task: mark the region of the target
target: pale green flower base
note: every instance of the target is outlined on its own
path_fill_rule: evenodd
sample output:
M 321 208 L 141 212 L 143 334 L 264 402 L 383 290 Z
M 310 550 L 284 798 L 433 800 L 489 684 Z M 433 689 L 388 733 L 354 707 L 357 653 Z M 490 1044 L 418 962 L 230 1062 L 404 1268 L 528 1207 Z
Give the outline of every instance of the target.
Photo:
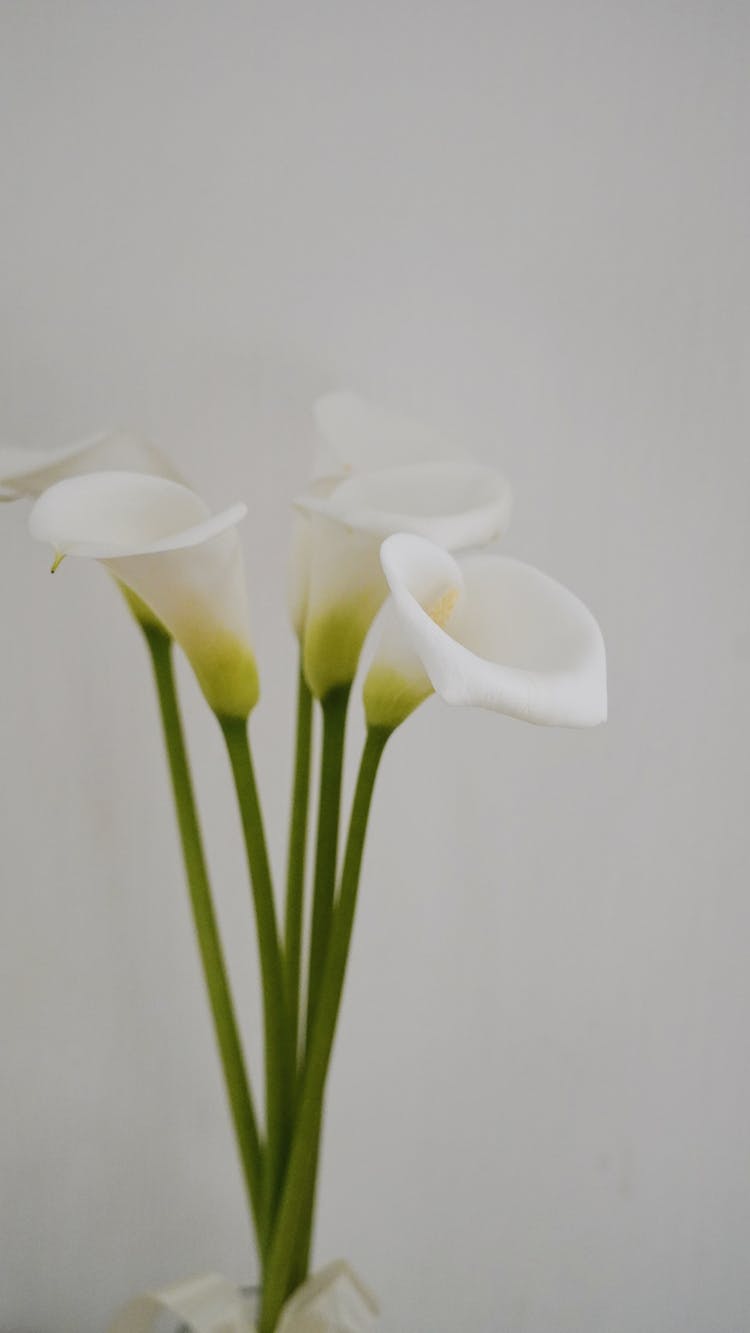
M 243 641 L 231 633 L 214 628 L 208 631 L 202 619 L 195 627 L 180 625 L 179 642 L 191 662 L 199 683 L 209 705 L 218 716 L 246 719 L 258 701 L 260 690 L 257 665 L 254 655 Z
M 363 589 L 356 602 L 340 603 L 316 615 L 306 626 L 304 641 L 304 669 L 306 678 L 314 695 L 322 701 L 334 688 L 351 685 L 355 677 L 363 644 L 373 620 L 383 602 L 385 588 Z
M 363 689 L 363 700 L 368 726 L 395 729 L 426 699 L 434 692 L 427 678 L 420 681 L 410 679 L 393 668 L 375 665 L 368 674 Z

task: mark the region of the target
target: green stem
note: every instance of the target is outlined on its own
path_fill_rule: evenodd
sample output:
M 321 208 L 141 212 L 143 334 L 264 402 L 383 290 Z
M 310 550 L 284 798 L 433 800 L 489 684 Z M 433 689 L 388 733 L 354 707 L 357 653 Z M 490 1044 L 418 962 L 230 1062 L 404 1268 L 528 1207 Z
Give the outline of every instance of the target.
M 304 1201 L 301 1207 L 288 1284 L 289 1292 L 293 1291 L 306 1280 L 309 1272 L 314 1227 L 317 1185 L 320 1160 L 320 1145 L 323 1115 L 321 1105 L 315 1129 L 310 1138 L 308 1181 Z
M 264 1271 L 260 1333 L 272 1333 L 289 1290 L 301 1216 L 310 1191 L 310 1176 L 314 1169 L 314 1147 L 318 1139 L 325 1086 L 342 994 L 356 905 L 360 871 L 370 806 L 379 763 L 390 732 L 383 728 L 370 728 L 362 757 L 353 804 L 339 896 L 334 915 L 319 995 L 317 1014 L 307 1053 L 293 1140 L 279 1208 Z
M 262 1154 L 258 1132 L 212 899 L 175 685 L 170 638 L 158 628 L 143 626 L 151 656 L 157 689 L 183 855 L 195 927 L 245 1182 L 256 1231 L 259 1235 L 262 1201 Z
M 341 686 L 331 691 L 322 703 L 323 715 L 323 738 L 320 779 L 317 838 L 310 945 L 307 1012 L 307 1040 L 309 1044 L 314 1025 L 331 926 L 336 880 L 340 810 L 346 720 L 350 686 Z
M 301 946 L 309 798 L 312 726 L 312 696 L 301 667 L 299 671 L 296 746 L 288 859 L 285 929 L 285 955 L 287 998 L 290 1040 L 296 1064 L 299 1027 Z
M 234 718 L 220 718 L 235 782 L 253 892 L 263 993 L 266 1085 L 266 1163 L 261 1234 L 261 1251 L 264 1255 L 274 1218 L 291 1131 L 291 1113 L 294 1085 L 294 1066 L 289 1042 L 283 967 L 278 934 L 271 875 L 256 784 L 245 721 Z
M 332 921 L 338 858 L 338 845 L 346 724 L 350 686 L 332 690 L 322 703 L 323 719 L 323 740 L 320 777 L 317 836 L 309 962 L 306 1044 L 309 1043 L 314 1024 L 320 986 Z M 304 1204 L 300 1210 L 297 1241 L 290 1274 L 290 1288 L 299 1285 L 307 1275 L 311 1245 L 320 1131 L 320 1126 L 314 1141 L 310 1145 L 309 1185 Z

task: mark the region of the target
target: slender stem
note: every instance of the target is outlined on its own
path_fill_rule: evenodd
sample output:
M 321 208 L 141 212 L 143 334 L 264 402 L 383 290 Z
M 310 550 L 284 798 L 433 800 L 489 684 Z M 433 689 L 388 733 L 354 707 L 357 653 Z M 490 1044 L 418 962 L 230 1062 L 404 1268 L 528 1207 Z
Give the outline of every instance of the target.
M 314 1127 L 310 1135 L 309 1158 L 304 1200 L 300 1208 L 300 1215 L 296 1225 L 296 1233 L 292 1249 L 292 1257 L 286 1291 L 290 1294 L 307 1279 L 309 1272 L 313 1238 L 323 1119 L 323 1099 L 322 1097 Z
M 309 1044 L 314 1026 L 323 970 L 330 933 L 335 891 L 346 719 L 350 686 L 333 689 L 323 701 L 323 738 L 320 779 L 317 838 L 310 945 L 307 1014 L 307 1040 Z
M 296 746 L 288 858 L 285 928 L 285 964 L 290 1041 L 296 1060 L 299 1028 L 301 943 L 304 902 L 304 890 L 309 799 L 312 724 L 312 696 L 300 665 L 298 690 Z
M 313 1148 L 318 1139 L 325 1086 L 342 994 L 356 905 L 359 879 L 369 812 L 379 762 L 390 731 L 383 728 L 370 728 L 364 748 L 353 804 L 339 896 L 335 911 L 320 989 L 317 1014 L 307 1053 L 293 1140 L 279 1208 L 264 1271 L 263 1300 L 259 1327 L 261 1333 L 272 1333 L 289 1289 L 301 1217 L 310 1187 L 310 1175 L 314 1170 Z
M 308 1181 L 304 1201 L 300 1209 L 300 1214 L 294 1246 L 288 1286 L 290 1292 L 294 1290 L 306 1280 L 309 1272 L 314 1226 L 318 1175 L 320 1162 L 320 1145 L 322 1129 L 323 1109 L 321 1105 L 316 1125 L 310 1141 Z
M 184 861 L 195 927 L 224 1075 L 227 1093 L 252 1214 L 258 1235 L 261 1217 L 262 1189 L 262 1152 L 241 1043 L 239 1037 L 210 887 L 175 685 L 170 638 L 156 627 L 144 628 L 154 670 Z
M 324 700 L 324 745 L 321 764 L 320 799 L 314 903 L 319 910 L 320 930 L 324 929 L 327 918 L 327 937 L 321 946 L 322 956 L 318 963 L 318 986 L 330 934 L 336 876 L 345 725 L 348 689 L 342 698 L 335 693 Z M 291 1290 L 306 1278 L 308 1272 L 314 1220 L 316 1185 L 319 1162 L 322 1113 L 322 1107 L 316 1131 L 309 1144 L 308 1184 L 304 1201 L 301 1205 L 289 1283 Z M 317 993 L 314 989 L 316 965 L 313 961 L 315 946 L 315 920 L 314 916 L 311 949 L 310 982 L 307 1022 L 308 1044 L 314 1023 Z
M 257 789 L 245 721 L 234 718 L 220 718 L 235 782 L 253 892 L 263 993 L 266 1084 L 266 1132 L 267 1138 L 261 1240 L 261 1251 L 264 1255 L 275 1213 L 291 1131 L 291 1114 L 294 1086 L 293 1052 L 289 1040 L 283 967 L 277 925 L 270 868 Z

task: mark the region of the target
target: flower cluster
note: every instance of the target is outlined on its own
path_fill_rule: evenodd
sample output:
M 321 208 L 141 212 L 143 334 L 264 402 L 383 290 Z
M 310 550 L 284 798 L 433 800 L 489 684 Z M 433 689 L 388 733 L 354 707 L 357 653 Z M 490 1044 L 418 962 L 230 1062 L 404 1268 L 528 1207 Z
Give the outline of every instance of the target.
M 389 736 L 433 691 L 449 704 L 473 705 L 544 725 L 592 726 L 606 717 L 606 668 L 602 635 L 593 616 L 573 594 L 542 572 L 491 549 L 511 517 L 511 493 L 506 480 L 422 426 L 344 392 L 326 395 L 314 406 L 320 444 L 310 486 L 295 504 L 288 605 L 300 652 L 298 720 L 284 921 L 280 928 L 246 727 L 260 693 L 238 527 L 247 510 L 241 502 L 215 515 L 182 480 L 158 448 L 129 435 L 110 433 L 54 453 L 0 450 L 0 499 L 33 498 L 29 530 L 54 550 L 54 570 L 66 556 L 102 562 L 119 585 L 144 633 L 152 658 L 197 936 L 259 1253 L 263 1285 L 260 1333 L 271 1333 L 289 1296 L 307 1276 L 324 1094 L 349 951 L 369 809 L 380 758 Z M 172 643 L 182 648 L 222 729 L 235 781 L 250 872 L 263 986 L 266 1109 L 264 1133 L 259 1127 L 235 1017 L 203 851 L 172 667 Z M 338 846 L 346 717 L 363 646 L 372 628 L 373 650 L 361 691 L 368 729 L 342 858 Z M 304 968 L 303 931 L 313 703 L 318 701 L 323 730 L 310 931 Z
M 365 636 L 390 591 L 390 601 L 364 691 L 367 720 L 374 725 L 397 726 L 433 689 L 448 703 L 479 705 L 536 723 L 592 726 L 606 717 L 606 670 L 602 637 L 594 618 L 568 590 L 529 566 L 496 553 L 475 554 L 505 531 L 511 511 L 510 487 L 500 474 L 467 460 L 430 430 L 342 391 L 319 399 L 314 410 L 322 443 L 311 486 L 296 502 L 289 589 L 291 621 L 301 642 L 306 680 L 318 700 L 353 682 Z M 181 481 L 161 451 L 135 437 L 111 433 L 52 454 L 0 449 L 1 498 L 38 497 L 29 521 L 32 535 L 53 545 L 56 557 L 85 556 L 100 560 L 180 644 L 192 664 L 209 704 L 218 714 L 247 717 L 258 698 L 258 678 L 250 636 L 244 573 L 236 527 L 247 511 L 240 503 L 215 516 Z

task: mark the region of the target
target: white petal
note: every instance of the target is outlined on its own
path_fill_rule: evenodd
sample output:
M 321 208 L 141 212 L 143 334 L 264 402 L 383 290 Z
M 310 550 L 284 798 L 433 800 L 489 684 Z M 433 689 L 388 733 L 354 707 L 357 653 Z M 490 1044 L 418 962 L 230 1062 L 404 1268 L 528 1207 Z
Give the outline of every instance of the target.
M 341 482 L 328 497 L 304 497 L 297 503 L 312 517 L 312 543 L 305 640 L 305 670 L 312 689 L 321 699 L 329 689 L 352 681 L 365 635 L 387 592 L 379 557 L 380 540 L 394 532 L 410 532 L 426 536 L 447 549 L 461 549 L 485 543 L 502 532 L 510 513 L 510 489 L 505 479 L 491 469 L 472 464 L 434 463 L 387 469 Z
M 334 688 L 351 684 L 356 672 L 362 646 L 370 626 L 387 594 L 387 587 L 379 565 L 377 540 L 368 534 L 349 529 L 321 515 L 314 515 L 311 520 L 311 563 L 304 631 L 304 670 L 310 689 L 321 700 Z
M 317 430 L 326 449 L 318 458 L 318 475 L 355 473 L 414 462 L 460 458 L 464 452 L 442 438 L 437 432 L 419 422 L 370 402 L 352 391 L 344 390 L 327 394 L 317 399 L 313 409 Z
M 213 517 L 202 500 L 185 486 L 162 478 L 127 473 L 109 472 L 89 474 L 57 483 L 38 499 L 30 515 L 31 535 L 52 545 L 57 554 L 96 558 L 145 603 L 182 646 L 212 707 L 220 714 L 246 716 L 258 697 L 257 671 L 250 641 L 244 571 L 236 526 L 247 511 L 241 503 Z
M 179 480 L 178 475 L 166 457 L 152 444 L 128 433 L 109 431 L 56 450 L 25 450 L 15 447 L 0 448 L 0 498 L 9 499 L 38 496 L 57 481 L 95 471 L 126 470 Z
M 538 570 L 513 559 L 492 554 L 465 555 L 459 562 L 464 587 L 443 627 L 430 616 L 422 590 L 430 565 L 438 572 L 444 554 L 417 538 L 399 534 L 382 545 L 382 562 L 402 629 L 437 693 L 450 703 L 486 707 L 526 721 L 551 725 L 588 726 L 605 721 L 607 711 L 605 651 L 600 628 L 587 608 L 567 589 Z
M 313 541 L 312 523 L 310 514 L 299 505 L 294 508 L 292 520 L 292 529 L 287 584 L 287 597 L 290 619 L 294 630 L 301 641 L 303 635 L 308 602 Z M 332 476 L 312 482 L 307 495 L 311 500 L 330 495 L 338 483 Z
M 336 486 L 328 497 L 303 496 L 296 502 L 299 508 L 324 515 L 348 527 L 369 533 L 380 540 L 396 532 L 410 532 L 421 535 L 450 550 L 459 550 L 487 543 L 506 529 L 511 509 L 511 490 L 505 478 L 494 470 L 474 463 L 435 462 L 390 468 L 353 477 Z
M 40 451 L 27 450 L 17 446 L 9 445 L 0 446 L 0 501 L 13 500 L 19 498 L 19 493 L 14 487 L 13 478 L 18 474 L 33 468 L 40 464 L 45 465 L 48 456 Z
M 401 614 L 397 611 L 394 596 L 387 601 L 378 625 L 377 649 L 363 687 L 363 699 L 368 725 L 395 728 L 425 699 L 433 692 L 433 685 L 409 637 L 404 631 Z M 384 546 L 384 564 L 388 562 L 388 549 L 395 546 L 394 560 L 398 565 L 398 581 L 408 587 L 410 596 L 434 622 L 446 624 L 453 607 L 463 593 L 463 580 L 458 563 L 451 554 L 420 539 L 393 537 Z
M 335 1261 L 316 1273 L 296 1289 L 283 1308 L 276 1333 L 368 1333 L 376 1324 L 379 1311 L 377 1303 L 372 1295 L 345 1261 Z
M 315 512 L 378 540 L 396 531 L 417 531 L 453 550 L 488 541 L 506 526 L 510 508 L 510 490 L 505 481 L 489 470 L 456 463 L 465 454 L 427 425 L 377 405 L 346 389 L 324 395 L 314 404 L 314 416 L 321 443 L 316 462 L 316 476 L 324 479 L 323 490 L 313 488 L 296 502 L 299 513 Z M 299 635 L 303 624 L 312 622 L 317 641 L 322 645 L 320 616 L 332 614 L 337 624 L 331 628 L 346 641 L 349 665 L 334 666 L 326 677 L 338 681 L 358 658 L 361 641 L 386 592 L 375 545 L 334 534 L 331 524 L 313 525 L 306 530 L 297 524 L 294 529 L 289 595 L 292 624 Z M 340 565 L 349 578 L 328 580 L 328 572 Z M 321 540 L 330 548 L 318 559 L 317 548 Z M 313 651 L 307 653 L 311 672 L 316 674 Z M 352 616 L 356 627 L 355 635 L 350 634 Z M 455 467 L 440 468 L 449 459 Z M 337 605 L 331 604 L 337 586 Z

